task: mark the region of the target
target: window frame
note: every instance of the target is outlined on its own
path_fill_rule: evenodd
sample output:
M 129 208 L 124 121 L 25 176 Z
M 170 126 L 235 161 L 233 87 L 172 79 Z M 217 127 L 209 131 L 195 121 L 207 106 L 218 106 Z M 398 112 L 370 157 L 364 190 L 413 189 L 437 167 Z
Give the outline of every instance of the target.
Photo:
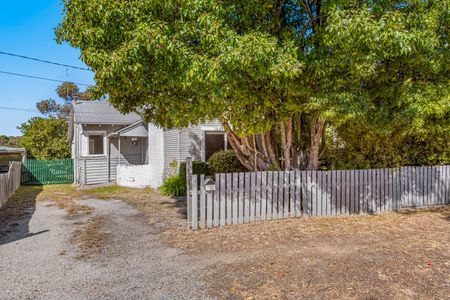
M 87 142 L 86 151 L 86 156 L 91 157 L 98 157 L 107 156 L 106 153 L 106 131 L 86 131 Z M 103 148 L 103 153 L 101 154 L 90 154 L 90 136 L 102 136 Z
M 206 135 L 207 133 L 218 134 L 223 134 L 224 138 L 224 150 L 228 150 L 228 142 L 226 133 L 222 126 L 202 126 L 201 129 L 201 160 L 206 163 Z

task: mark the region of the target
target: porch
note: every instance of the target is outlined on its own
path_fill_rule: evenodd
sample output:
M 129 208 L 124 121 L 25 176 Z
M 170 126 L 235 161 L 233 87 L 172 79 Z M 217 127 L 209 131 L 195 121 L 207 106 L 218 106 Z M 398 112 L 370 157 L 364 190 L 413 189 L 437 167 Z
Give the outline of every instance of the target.
M 100 137 L 96 135 L 88 135 L 88 155 L 78 157 L 75 161 L 76 182 L 80 185 L 88 185 L 109 183 L 117 181 L 117 172 L 118 166 L 141 165 L 146 165 L 148 162 L 148 134 L 146 126 L 141 121 L 128 126 Z M 101 149 L 99 154 L 95 149 Z

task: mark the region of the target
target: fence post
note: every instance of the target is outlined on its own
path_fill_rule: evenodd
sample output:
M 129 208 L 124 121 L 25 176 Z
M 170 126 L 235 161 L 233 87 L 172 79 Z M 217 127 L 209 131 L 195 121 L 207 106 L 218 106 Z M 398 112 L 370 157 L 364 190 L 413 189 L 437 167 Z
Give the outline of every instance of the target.
M 188 229 L 192 226 L 191 220 L 192 222 L 192 198 L 191 194 L 192 190 L 192 158 L 187 156 L 185 160 L 186 164 L 186 187 L 187 207 Z
M 192 211 L 191 209 L 192 215 L 191 217 L 192 221 L 192 229 L 194 230 L 198 229 L 198 201 L 197 180 L 197 176 L 192 176 L 192 183 L 191 187 L 193 187 L 192 190 L 191 200 L 192 206 Z

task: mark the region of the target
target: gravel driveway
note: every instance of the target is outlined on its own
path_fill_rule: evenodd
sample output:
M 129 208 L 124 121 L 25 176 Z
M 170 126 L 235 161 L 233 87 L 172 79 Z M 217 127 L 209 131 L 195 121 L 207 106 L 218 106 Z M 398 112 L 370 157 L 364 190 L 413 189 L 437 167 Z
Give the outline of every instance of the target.
M 37 203 L 28 216 L 9 224 L 10 228 L 9 232 L 0 236 L 0 299 L 7 299 L 143 299 L 206 299 L 206 288 L 197 279 L 212 261 L 195 259 L 182 254 L 179 250 L 162 245 L 159 241 L 154 227 L 148 226 L 146 216 L 124 202 L 117 200 L 106 200 L 86 199 L 78 203 L 94 208 L 93 213 L 89 216 L 68 217 L 65 211 L 45 203 Z M 102 228 L 108 235 L 108 240 L 100 252 L 85 259 L 77 259 L 78 247 L 71 242 L 74 231 L 85 226 L 91 217 L 101 217 L 103 221 Z

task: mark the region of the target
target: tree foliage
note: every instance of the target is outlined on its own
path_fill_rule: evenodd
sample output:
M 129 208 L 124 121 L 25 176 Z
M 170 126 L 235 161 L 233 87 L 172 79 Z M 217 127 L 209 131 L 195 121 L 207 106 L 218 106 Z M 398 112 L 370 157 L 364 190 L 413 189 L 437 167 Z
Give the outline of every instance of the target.
M 66 142 L 68 126 L 66 119 L 60 118 L 49 117 L 51 118 L 34 117 L 19 126 L 19 130 L 23 133 L 23 137 L 19 144 L 23 147 L 27 150 L 29 157 L 37 159 L 46 159 L 44 160 L 69 158 L 71 152 L 70 143 Z
M 94 100 L 93 96 L 89 89 L 83 92 L 80 92 L 79 87 L 75 84 L 71 82 L 65 82 L 60 85 L 56 88 L 56 93 L 64 102 L 61 104 L 57 103 L 57 101 L 51 98 L 39 101 L 36 106 L 40 113 L 46 116 L 61 117 L 67 117 L 69 114 L 71 105 L 73 101 L 78 100 Z
M 210 119 L 220 119 L 226 129 L 229 141 L 243 165 L 250 169 L 291 168 L 295 167 L 317 169 L 326 148 L 324 135 L 328 128 L 339 134 L 336 129 L 358 120 L 386 134 L 401 130 L 400 136 L 428 133 L 430 120 L 439 124 L 431 130 L 448 137 L 450 108 L 449 89 L 448 0 L 381 1 L 259 0 L 232 1 L 218 0 L 145 0 L 135 1 L 83 0 L 64 0 L 64 16 L 56 32 L 58 42 L 67 42 L 81 50 L 81 57 L 95 72 L 97 91 L 109 95 L 111 103 L 123 112 L 138 111 L 143 113 L 148 121 L 167 127 L 184 127 Z
M 18 147 L 21 139 L 21 137 L 17 136 L 12 136 L 0 135 L 0 146 L 14 147 Z
M 71 153 L 70 144 L 67 142 L 68 118 L 73 100 L 93 100 L 91 89 L 81 92 L 76 84 L 69 82 L 65 82 L 57 87 L 56 92 L 59 98 L 63 100 L 62 105 L 53 99 L 40 100 L 36 105 L 37 109 L 46 117 L 34 117 L 30 119 L 25 123 L 21 124 L 18 128 L 22 133 L 23 137 L 19 144 L 27 150 L 30 157 L 38 159 L 58 159 L 69 158 Z
M 347 169 L 380 168 L 404 166 L 450 164 L 450 140 L 447 133 L 436 132 L 434 128 L 429 128 L 426 135 L 417 133 L 407 132 L 400 130 L 391 131 L 387 132 L 370 126 L 367 122 L 361 121 L 354 121 L 345 123 L 332 131 L 328 131 L 326 135 L 327 145 L 327 150 L 324 158 L 325 164 L 328 168 L 335 169 Z

